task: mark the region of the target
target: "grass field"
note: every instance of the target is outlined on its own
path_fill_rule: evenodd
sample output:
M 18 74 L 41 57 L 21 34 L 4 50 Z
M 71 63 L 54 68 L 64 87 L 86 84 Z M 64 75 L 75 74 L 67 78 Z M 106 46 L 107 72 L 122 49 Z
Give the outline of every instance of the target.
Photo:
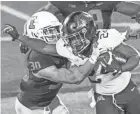
M 14 103 L 15 97 L 19 91 L 19 84 L 22 77 L 23 77 L 26 72 L 26 70 L 24 66 L 24 55 L 20 53 L 17 42 L 1 42 L 1 107 L 2 113 L 0 114 L 15 114 L 14 107 Z M 87 99 L 87 92 L 90 88 L 90 84 L 87 79 L 80 85 L 64 85 L 62 89 L 60 91 L 60 95 L 65 104 L 67 105 L 70 110 L 73 114 L 94 114 L 92 111 L 94 110 L 90 108 L 89 103 L 90 99 Z M 2 2 L 2 5 L 5 5 L 11 7 L 28 15 L 32 14 L 45 4 L 47 3 L 45 2 L 29 2 L 25 1 L 23 2 Z M 23 25 L 25 22 L 25 20 L 16 17 L 10 14 L 3 11 L 1 13 L 2 18 L 1 19 L 1 26 L 3 29 L 4 24 L 8 23 L 12 24 L 16 26 L 21 33 Z M 116 13 L 114 13 L 112 18 L 113 22 L 119 23 L 120 22 L 135 22 L 127 17 Z M 133 75 L 133 79 L 138 85 L 140 81 L 140 68 L 139 68 L 135 70 L 135 72 L 139 72 L 139 74 L 137 74 Z M 128 43 L 140 50 L 140 40 L 136 40 L 134 41 L 129 41 Z M 117 28 L 122 31 L 125 28 Z M 117 16 L 118 17 L 120 18 L 118 20 Z M 4 35 L 1 36 L 4 37 Z

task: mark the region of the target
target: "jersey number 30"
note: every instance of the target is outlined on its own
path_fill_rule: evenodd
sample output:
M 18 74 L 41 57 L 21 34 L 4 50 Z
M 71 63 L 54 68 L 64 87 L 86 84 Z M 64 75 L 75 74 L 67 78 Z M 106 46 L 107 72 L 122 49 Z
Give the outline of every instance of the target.
M 41 67 L 40 62 L 36 61 L 37 62 L 30 62 L 30 69 L 31 71 L 40 69 Z

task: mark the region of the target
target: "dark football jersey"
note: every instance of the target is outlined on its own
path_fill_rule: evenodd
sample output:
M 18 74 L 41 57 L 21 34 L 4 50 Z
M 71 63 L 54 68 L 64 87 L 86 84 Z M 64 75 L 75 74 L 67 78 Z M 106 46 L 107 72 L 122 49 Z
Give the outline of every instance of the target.
M 36 73 L 40 70 L 50 66 L 54 65 L 58 68 L 62 67 L 62 66 L 66 65 L 67 61 L 65 58 L 52 56 L 48 55 L 46 55 L 39 53 L 35 51 L 32 51 L 28 53 L 27 60 L 27 64 L 28 72 L 26 76 L 24 77 L 23 78 L 20 84 L 21 91 L 19 95 L 18 96 L 20 102 L 27 107 L 37 106 L 41 107 L 46 106 L 51 102 L 54 97 L 55 97 L 62 85 L 61 83 L 54 82 L 46 79 L 34 77 L 34 73 Z
M 106 29 L 110 28 L 111 22 L 111 15 L 113 11 L 116 6 L 120 1 L 96 1 L 84 2 L 86 3 L 79 1 L 51 1 L 52 4 L 57 7 L 60 11 L 65 17 L 69 15 L 71 13 L 77 11 L 82 11 L 89 12 L 93 17 L 99 29 L 103 29 L 102 28 Z

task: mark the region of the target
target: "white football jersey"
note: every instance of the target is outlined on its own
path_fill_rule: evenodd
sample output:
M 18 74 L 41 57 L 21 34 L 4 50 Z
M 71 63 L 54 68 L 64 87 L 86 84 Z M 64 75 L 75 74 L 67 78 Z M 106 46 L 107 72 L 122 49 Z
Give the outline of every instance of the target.
M 107 48 L 111 49 L 109 48 L 113 49 L 123 42 L 123 41 L 125 38 L 126 37 L 115 29 L 107 29 L 109 30 L 103 29 L 99 29 L 98 32 L 99 32 L 98 47 L 101 48 Z M 65 57 L 69 59 L 73 64 L 78 65 L 76 66 L 83 65 L 88 59 L 89 58 L 85 58 L 84 60 L 80 58 L 77 56 L 75 56 L 72 52 L 72 50 L 69 46 L 69 48 L 64 45 L 65 44 L 63 40 L 61 39 L 59 39 L 56 44 L 57 53 L 60 55 Z
M 104 81 L 102 83 L 98 84 L 96 84 L 96 90 L 94 90 L 98 93 L 107 95 L 114 94 L 115 94 L 121 91 L 127 86 L 129 82 L 131 77 L 131 73 L 129 72 L 125 72 L 127 73 L 122 73 L 121 75 L 114 78 L 115 77 L 111 74 L 113 73 L 103 74 L 96 74 L 96 79 L 100 78 Z M 121 33 L 115 29 L 111 29 L 105 30 L 107 29 L 100 29 L 102 30 L 98 30 L 99 34 L 98 45 L 99 48 L 109 49 L 113 49 L 123 42 L 124 38 L 125 40 L 125 35 Z M 67 58 L 75 65 L 79 66 L 84 64 L 88 59 L 89 58 L 85 58 L 84 60 L 73 54 L 70 48 L 69 48 L 64 45 L 64 41 L 61 39 L 59 39 L 59 40 L 56 44 L 57 53 Z M 95 72 L 98 73 L 98 71 Z

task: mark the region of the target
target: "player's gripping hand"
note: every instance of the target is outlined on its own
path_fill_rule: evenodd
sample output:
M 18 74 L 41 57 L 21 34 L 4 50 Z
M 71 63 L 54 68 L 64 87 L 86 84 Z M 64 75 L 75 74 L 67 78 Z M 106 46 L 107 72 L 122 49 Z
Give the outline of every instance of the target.
M 121 66 L 118 64 L 117 63 L 115 67 L 114 67 L 106 62 L 105 59 L 101 59 L 100 56 L 98 59 L 103 67 L 105 71 L 104 73 L 106 74 L 107 73 L 111 73 L 111 71 L 114 76 L 119 73 L 121 73 Z
M 25 45 L 22 43 L 20 43 L 19 47 L 20 45 L 20 49 L 21 53 L 27 54 L 26 53 L 28 52 L 29 48 Z
M 3 28 L 2 32 L 8 34 L 12 37 L 12 41 L 14 41 L 18 39 L 20 35 L 19 35 L 17 30 L 16 27 L 9 24 L 6 24 L 4 30 Z
M 94 63 L 98 60 L 97 59 L 101 53 L 102 54 L 105 50 L 106 49 L 98 48 L 96 44 L 96 46 L 93 45 L 91 57 L 90 56 L 89 61 L 94 64 L 96 64 Z
M 111 73 L 115 76 L 117 74 L 121 73 L 122 69 L 121 65 L 117 62 L 119 61 L 116 61 L 116 59 L 114 55 L 112 55 L 112 52 L 106 52 L 102 54 L 98 57 L 98 60 L 104 69 L 104 73 L 106 74 L 107 73 L 113 72 Z

